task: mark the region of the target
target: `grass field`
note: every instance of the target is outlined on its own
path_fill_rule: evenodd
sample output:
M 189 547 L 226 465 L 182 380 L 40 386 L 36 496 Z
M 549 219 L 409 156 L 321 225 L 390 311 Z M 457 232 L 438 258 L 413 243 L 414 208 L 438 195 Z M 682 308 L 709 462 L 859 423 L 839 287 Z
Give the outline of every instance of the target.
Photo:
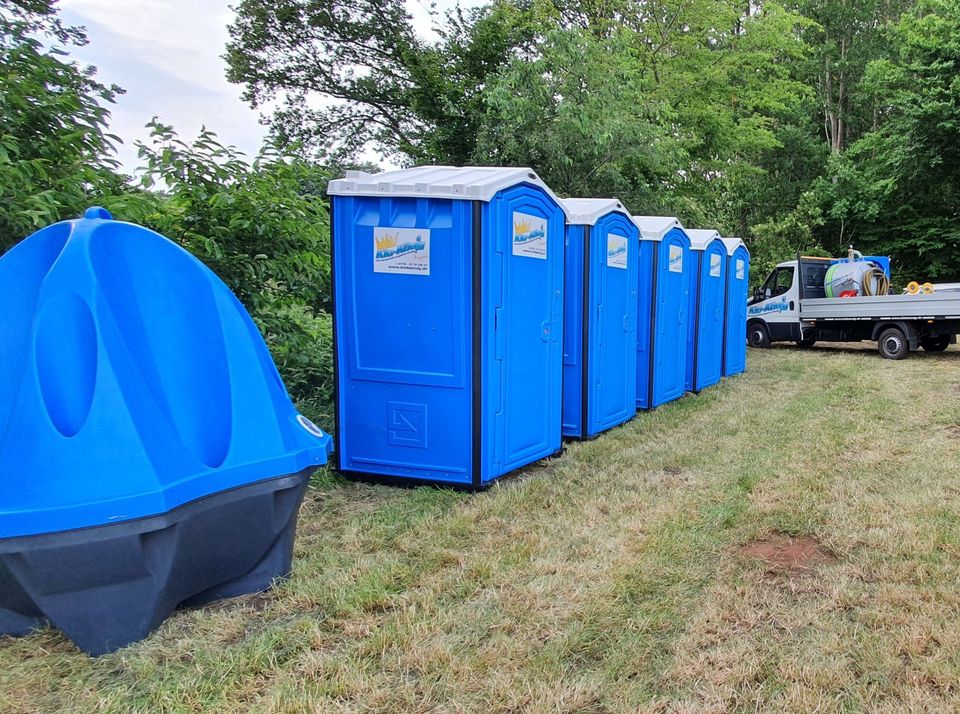
M 21 639 L 0 639 L 0 711 L 566 711 L 960 711 L 960 349 L 890 363 L 869 349 L 828 347 L 750 351 L 748 373 L 636 419 L 593 442 L 572 444 L 562 458 L 535 466 L 479 495 L 353 484 L 317 477 L 301 514 L 293 577 L 270 593 L 178 614 L 144 642 L 92 661 L 51 630 Z

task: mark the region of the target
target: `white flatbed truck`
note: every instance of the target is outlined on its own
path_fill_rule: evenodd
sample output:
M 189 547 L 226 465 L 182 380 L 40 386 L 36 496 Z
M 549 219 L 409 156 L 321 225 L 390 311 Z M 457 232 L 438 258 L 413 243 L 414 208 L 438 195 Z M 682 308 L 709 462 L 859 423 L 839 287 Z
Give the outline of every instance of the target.
M 889 359 L 903 359 L 919 347 L 931 353 L 942 351 L 955 341 L 960 329 L 960 292 L 952 291 L 912 295 L 903 294 L 830 298 L 825 297 L 824 278 L 832 260 L 821 258 L 799 258 L 777 265 L 762 286 L 756 290 L 748 303 L 747 330 L 749 344 L 754 347 L 769 347 L 772 342 L 794 341 L 798 346 L 809 347 L 819 341 L 854 342 L 867 340 L 876 341 L 880 355 Z

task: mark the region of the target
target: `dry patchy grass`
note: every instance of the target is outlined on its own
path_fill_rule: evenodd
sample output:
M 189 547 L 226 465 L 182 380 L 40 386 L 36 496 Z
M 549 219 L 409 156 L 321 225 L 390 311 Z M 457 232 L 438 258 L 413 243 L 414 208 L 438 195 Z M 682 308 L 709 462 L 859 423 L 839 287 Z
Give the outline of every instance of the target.
M 302 511 L 293 577 L 268 594 L 177 614 L 145 642 L 92 661 L 52 630 L 0 642 L 0 711 L 570 711 L 955 711 L 960 709 L 960 443 L 960 350 L 890 363 L 865 350 L 828 348 L 750 352 L 750 372 L 638 418 L 593 442 L 571 444 L 566 454 L 474 496 L 430 488 L 400 489 L 317 478 Z M 808 555 L 798 567 L 794 550 Z

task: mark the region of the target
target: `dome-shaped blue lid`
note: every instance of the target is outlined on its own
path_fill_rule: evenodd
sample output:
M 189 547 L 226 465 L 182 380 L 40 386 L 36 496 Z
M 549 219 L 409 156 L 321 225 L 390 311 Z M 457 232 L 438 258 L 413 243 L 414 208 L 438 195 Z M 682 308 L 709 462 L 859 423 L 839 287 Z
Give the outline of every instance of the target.
M 0 538 L 95 526 L 158 514 L 207 495 L 324 464 L 332 448 L 331 438 L 295 410 L 257 327 L 229 289 L 197 259 L 161 235 L 140 226 L 113 220 L 106 210 L 94 206 L 81 219 L 56 223 L 33 234 L 0 258 L 0 289 L 5 315 L 0 322 Z

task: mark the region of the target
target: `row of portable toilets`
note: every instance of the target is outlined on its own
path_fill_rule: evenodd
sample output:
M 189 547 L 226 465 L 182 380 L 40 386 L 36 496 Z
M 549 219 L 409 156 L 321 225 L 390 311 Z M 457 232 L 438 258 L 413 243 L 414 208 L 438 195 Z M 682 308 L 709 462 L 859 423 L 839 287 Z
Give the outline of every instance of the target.
M 196 258 L 165 237 L 93 207 L 82 218 L 48 225 L 0 257 L 4 317 L 0 331 L 0 635 L 20 635 L 49 622 L 91 655 L 107 653 L 148 635 L 176 608 L 266 589 L 290 571 L 297 514 L 311 473 L 328 460 L 334 440 L 296 411 L 255 323 L 227 286 Z M 375 175 L 356 174 L 330 184 L 335 288 L 336 448 L 339 469 L 352 474 L 478 486 L 559 450 L 562 436 L 591 437 L 646 410 L 744 369 L 747 252 L 741 243 L 685 230 L 675 219 L 631 218 L 618 201 L 558 199 L 530 169 L 427 167 Z
M 691 391 L 698 392 L 745 369 L 749 254 L 740 239 L 724 239 L 714 230 L 686 230 L 676 218 L 632 216 L 617 199 L 559 199 L 530 168 L 421 167 L 376 174 L 353 172 L 331 183 L 336 387 L 336 453 L 338 470 L 357 477 L 435 482 L 480 487 L 509 472 L 559 452 L 563 438 L 590 438 Z

